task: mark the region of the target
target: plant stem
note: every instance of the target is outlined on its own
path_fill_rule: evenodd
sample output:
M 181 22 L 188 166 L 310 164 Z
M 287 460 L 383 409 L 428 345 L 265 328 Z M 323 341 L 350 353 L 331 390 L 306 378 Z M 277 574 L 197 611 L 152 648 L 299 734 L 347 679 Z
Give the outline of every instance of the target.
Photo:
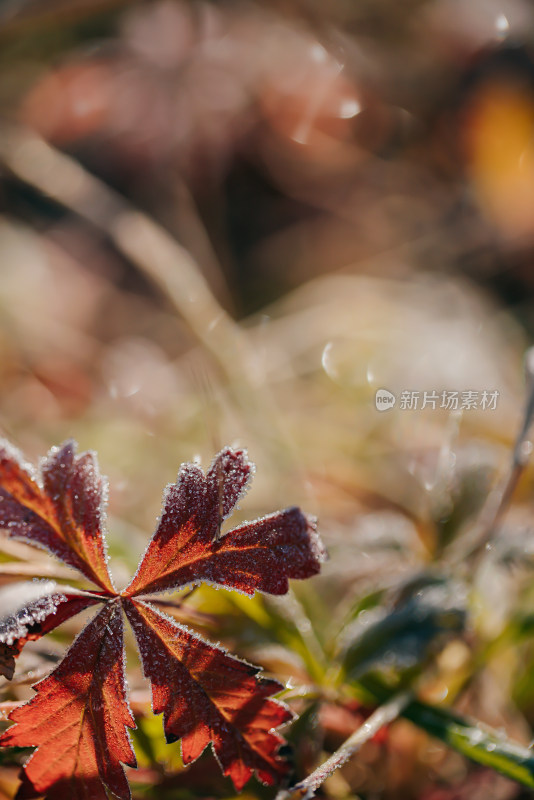
M 534 346 L 525 353 L 525 372 L 527 388 L 526 402 L 521 427 L 515 441 L 509 468 L 505 478 L 490 493 L 474 530 L 471 534 L 467 548 L 461 547 L 454 552 L 449 563 L 455 565 L 470 558 L 470 569 L 478 566 L 486 548 L 493 538 L 503 518 L 522 475 L 529 461 L 532 450 L 532 444 L 529 438 L 529 433 L 534 417 Z
M 285 432 L 267 391 L 263 366 L 247 334 L 218 301 L 198 261 L 164 227 L 136 208 L 126 199 L 92 174 L 73 158 L 49 144 L 35 132 L 3 119 L 0 123 L 0 164 L 19 180 L 43 193 L 105 234 L 119 251 L 167 297 L 195 337 L 210 355 L 226 380 L 237 406 L 253 432 L 271 447 L 272 457 L 279 459 L 282 454 L 292 459 Z M 265 437 L 265 429 L 276 432 L 276 437 Z
M 347 762 L 361 747 L 364 743 L 368 741 L 383 727 L 396 719 L 413 699 L 413 691 L 404 691 L 395 695 L 387 702 L 374 711 L 368 719 L 351 735 L 331 757 L 304 779 L 289 789 L 278 793 L 276 800 L 285 800 L 296 793 L 306 798 L 312 797 L 320 785 L 338 768 Z

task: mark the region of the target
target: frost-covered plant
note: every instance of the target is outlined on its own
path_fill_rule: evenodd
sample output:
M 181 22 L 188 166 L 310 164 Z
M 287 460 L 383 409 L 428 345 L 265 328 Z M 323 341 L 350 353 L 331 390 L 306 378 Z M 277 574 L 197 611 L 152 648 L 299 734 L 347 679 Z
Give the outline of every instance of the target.
M 9 715 L 14 724 L 0 739 L 2 746 L 37 746 L 24 768 L 18 796 L 105 800 L 107 789 L 123 800 L 131 796 L 123 765 L 137 765 L 127 729 L 136 727 L 127 699 L 124 662 L 123 623 L 124 614 L 133 628 L 146 676 L 151 680 L 154 713 L 163 713 L 166 741 L 181 740 L 183 762 L 192 763 L 210 743 L 223 771 L 240 791 L 254 772 L 265 784 L 277 784 L 288 769 L 278 752 L 283 739 L 274 729 L 292 717 L 288 708 L 271 697 L 283 688 L 277 681 L 258 678 L 259 668 L 233 657 L 158 611 L 146 595 L 207 582 L 250 594 L 257 590 L 280 596 L 288 591 L 288 578 L 306 578 L 318 572 L 325 553 L 312 520 L 294 507 L 242 525 L 221 536 L 221 522 L 231 513 L 248 485 L 253 468 L 244 451 L 226 448 L 217 455 L 206 475 L 196 464 L 182 464 L 176 483 L 166 489 L 161 518 L 132 581 L 123 591 L 116 590 L 108 568 L 104 536 L 104 504 L 107 488 L 92 453 L 76 454 L 73 442 L 50 451 L 37 474 L 7 442 L 0 449 L 0 524 L 11 536 L 45 549 L 79 572 L 97 588 L 81 591 L 41 586 L 23 608 L 9 614 L 0 627 L 0 670 L 7 679 L 13 676 L 14 661 L 27 641 L 41 637 L 86 607 L 102 606 L 83 630 L 54 671 L 34 686 L 37 695 Z

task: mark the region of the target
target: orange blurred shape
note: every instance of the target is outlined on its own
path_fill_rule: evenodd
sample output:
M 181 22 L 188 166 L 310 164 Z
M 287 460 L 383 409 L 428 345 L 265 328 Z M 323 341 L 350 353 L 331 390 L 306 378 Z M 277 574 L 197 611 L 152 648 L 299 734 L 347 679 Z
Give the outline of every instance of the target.
M 65 144 L 98 132 L 108 121 L 111 106 L 110 67 L 105 63 L 88 62 L 67 64 L 43 76 L 30 91 L 23 104 L 20 114 L 23 122 L 31 126 L 47 139 L 59 144 Z
M 471 181 L 479 204 L 485 214 L 503 237 L 509 239 L 534 237 L 534 97 L 527 87 L 500 79 L 485 82 L 472 98 L 466 113 L 466 123 L 463 134 Z
M 3 766 L 0 776 L 0 800 L 11 800 L 14 796 L 20 784 L 20 782 L 18 774 L 20 770 L 16 767 L 9 767 Z
M 272 67 L 261 88 L 260 101 L 261 110 L 275 136 L 292 144 L 304 146 L 315 153 L 338 146 L 342 142 L 348 142 L 353 138 L 355 120 L 367 104 L 346 75 L 342 66 L 318 41 L 301 48 L 297 58 L 284 53 L 279 64 Z
M 86 410 L 93 396 L 93 384 L 89 375 L 72 360 L 55 355 L 47 358 L 42 358 L 39 363 L 35 365 L 35 375 L 41 383 L 54 397 L 60 405 L 62 412 L 69 416 L 80 414 Z
M 259 88 L 259 110 L 266 123 L 262 133 L 260 146 L 263 159 L 272 174 L 285 191 L 292 191 L 304 181 L 320 179 L 345 172 L 367 160 L 372 153 L 378 152 L 391 133 L 392 120 L 390 110 L 373 91 L 357 78 L 329 51 L 318 41 L 309 40 L 303 36 L 296 39 L 293 47 L 280 48 L 262 79 Z
M 285 81 L 282 85 L 274 76 L 264 88 L 262 99 L 262 110 L 275 131 L 301 144 L 311 144 L 316 130 L 338 139 L 346 139 L 351 135 L 352 121 L 361 111 L 361 103 L 347 79 L 338 72 L 331 70 L 322 74 L 312 67 L 293 82 Z

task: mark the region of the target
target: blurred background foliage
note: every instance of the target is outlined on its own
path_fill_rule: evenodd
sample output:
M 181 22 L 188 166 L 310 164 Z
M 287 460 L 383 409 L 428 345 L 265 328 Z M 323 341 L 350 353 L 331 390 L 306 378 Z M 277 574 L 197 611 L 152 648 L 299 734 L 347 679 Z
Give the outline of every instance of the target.
M 223 443 L 246 445 L 258 473 L 239 514 L 245 519 L 294 503 L 317 515 L 331 557 L 319 578 L 293 588 L 289 599 L 252 599 L 203 587 L 172 613 L 287 683 L 285 697 L 300 716 L 288 733 L 293 782 L 302 779 L 330 754 L 393 692 L 411 686 L 419 698 L 318 790 L 327 799 L 502 800 L 532 796 L 534 763 L 527 750 L 534 723 L 532 470 L 526 469 L 488 547 L 470 555 L 492 497 L 506 479 L 524 404 L 523 355 L 534 331 L 534 9 L 529 0 L 329 0 L 213 2 L 169 0 L 1 0 L 0 15 L 0 420 L 1 431 L 34 459 L 69 435 L 99 453 L 101 468 L 110 478 L 109 523 L 114 576 L 126 583 L 155 524 L 163 486 L 174 479 L 180 462 L 198 455 L 205 466 Z M 140 769 L 129 774 L 136 798 L 231 797 L 233 792 L 208 754 L 187 771 L 181 768 L 179 745 L 164 746 L 161 721 L 150 716 L 148 689 L 134 665 L 130 674 Z M 13 685 L 0 678 L 0 708 L 31 695 L 30 684 L 54 664 L 80 622 L 74 621 L 24 653 Z M 379 414 L 374 395 L 381 387 L 393 392 L 499 392 L 496 409 L 396 408 Z M 37 575 L 73 583 L 70 570 L 3 536 L 0 540 L 0 584 L 12 587 Z M 0 799 L 14 797 L 19 753 L 3 752 L 0 763 Z M 262 799 L 273 795 L 252 780 L 243 796 Z

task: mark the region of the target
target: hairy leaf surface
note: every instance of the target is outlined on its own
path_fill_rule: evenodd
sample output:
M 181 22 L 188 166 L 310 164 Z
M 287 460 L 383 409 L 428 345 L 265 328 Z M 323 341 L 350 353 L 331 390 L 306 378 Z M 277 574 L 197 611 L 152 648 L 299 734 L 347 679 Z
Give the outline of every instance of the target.
M 23 463 L 21 456 L 12 446 L 5 442 L 0 446 L 0 526 L 6 529 L 12 537 L 21 539 L 46 549 L 65 563 L 79 570 L 85 577 L 105 591 L 115 593 L 107 566 L 102 532 L 106 484 L 99 474 L 94 454 L 87 452 L 76 456 L 74 442 L 68 441 L 60 447 L 52 449 L 42 463 L 37 475 L 29 465 Z
M 237 790 L 241 790 L 255 770 L 263 782 L 273 785 L 285 771 L 285 765 L 276 755 L 283 738 L 271 731 L 292 717 L 291 712 L 281 703 L 267 699 L 283 688 L 277 681 L 257 679 L 258 668 L 230 656 L 222 650 L 204 641 L 184 627 L 165 617 L 147 604 L 136 601 L 125 601 L 125 611 L 135 633 L 142 659 L 145 675 L 151 680 L 154 713 L 164 713 L 164 729 L 168 742 L 181 739 L 182 757 L 186 764 L 195 760 L 210 742 L 226 776 L 231 777 Z
M 105 785 L 121 800 L 130 798 L 128 783 L 121 763 L 136 766 L 135 758 L 125 726 L 135 727 L 127 702 L 124 676 L 123 627 L 120 603 L 108 603 L 78 637 L 59 666 L 46 678 L 35 685 L 36 695 L 29 703 L 13 711 L 9 718 L 17 723 L 2 736 L 0 744 L 14 746 L 34 746 L 38 748 L 26 765 L 22 796 L 27 797 L 45 795 L 51 800 L 106 800 Z
M 91 605 L 101 602 L 97 598 L 71 590 L 66 592 L 55 591 L 35 598 L 16 611 L 0 619 L 0 674 L 10 680 L 13 676 L 16 659 L 28 641 L 37 640 L 70 618 Z
M 218 533 L 220 523 L 234 508 L 249 478 L 251 468 L 244 451 L 233 451 L 227 448 L 216 458 L 206 476 L 193 464 L 182 465 L 176 484 L 167 488 L 161 520 L 144 556 L 136 576 L 126 591 L 129 596 L 172 589 L 206 581 L 251 594 L 256 590 L 281 595 L 288 591 L 288 578 L 306 578 L 318 573 L 324 552 L 312 521 L 297 508 L 291 508 L 243 525 L 219 538 Z

